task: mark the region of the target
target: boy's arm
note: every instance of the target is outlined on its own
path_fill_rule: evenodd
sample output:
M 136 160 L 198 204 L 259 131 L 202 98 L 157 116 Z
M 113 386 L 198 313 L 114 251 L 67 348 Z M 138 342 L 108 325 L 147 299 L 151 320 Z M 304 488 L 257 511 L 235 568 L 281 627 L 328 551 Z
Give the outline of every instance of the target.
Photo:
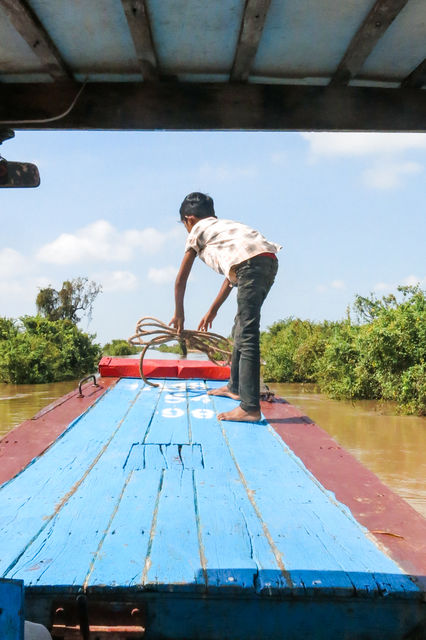
M 212 325 L 212 323 L 217 314 L 217 312 L 223 303 L 227 299 L 232 289 L 232 285 L 227 277 L 224 281 L 218 294 L 211 306 L 209 310 L 202 319 L 198 327 L 198 331 L 207 331 Z
M 174 326 L 179 334 L 184 329 L 184 305 L 183 303 L 187 280 L 191 270 L 194 261 L 197 254 L 191 247 L 185 252 L 175 283 L 175 311 L 174 316 L 169 323 L 169 326 Z

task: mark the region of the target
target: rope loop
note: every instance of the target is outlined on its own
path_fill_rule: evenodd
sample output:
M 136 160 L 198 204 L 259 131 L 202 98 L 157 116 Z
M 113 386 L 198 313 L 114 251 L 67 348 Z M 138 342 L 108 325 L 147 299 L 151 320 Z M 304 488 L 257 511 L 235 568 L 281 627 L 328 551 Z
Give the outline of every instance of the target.
M 148 381 L 143 373 L 143 359 L 148 349 L 172 341 L 176 341 L 180 343 L 185 354 L 188 349 L 204 352 L 213 363 L 223 366 L 229 363 L 231 358 L 231 342 L 226 338 L 218 334 L 207 332 L 183 329 L 179 334 L 176 329 L 167 325 L 155 317 L 145 316 L 138 320 L 136 327 L 135 334 L 127 340 L 129 343 L 135 346 L 143 346 L 140 359 L 139 368 L 141 377 L 146 384 L 156 387 L 160 385 Z

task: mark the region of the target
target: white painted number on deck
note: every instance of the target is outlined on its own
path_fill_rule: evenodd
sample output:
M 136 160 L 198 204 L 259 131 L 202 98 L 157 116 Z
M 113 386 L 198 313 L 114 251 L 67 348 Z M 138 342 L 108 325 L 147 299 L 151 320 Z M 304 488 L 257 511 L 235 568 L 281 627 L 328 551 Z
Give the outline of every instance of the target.
M 207 419 L 212 418 L 214 414 L 214 411 L 209 409 L 201 408 L 200 409 L 196 409 L 192 411 L 192 415 L 196 418 Z
M 176 418 L 180 417 L 184 415 L 184 411 L 181 409 L 173 407 L 169 407 L 171 408 L 167 408 L 163 409 L 161 415 L 166 418 Z

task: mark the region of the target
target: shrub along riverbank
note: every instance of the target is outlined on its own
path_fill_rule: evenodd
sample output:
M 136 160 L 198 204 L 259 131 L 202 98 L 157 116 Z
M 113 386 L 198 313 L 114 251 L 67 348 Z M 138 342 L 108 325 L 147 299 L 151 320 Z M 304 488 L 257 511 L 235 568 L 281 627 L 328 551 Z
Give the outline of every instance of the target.
M 357 295 L 354 306 L 357 322 L 352 321 L 349 314 L 344 321 L 319 323 L 291 318 L 277 322 L 261 335 L 261 350 L 265 364 L 263 373 L 264 381 L 287 382 L 315 382 L 322 392 L 334 398 L 391 400 L 396 402 L 401 412 L 426 416 L 426 293 L 418 287 L 398 287 L 398 296 L 391 295 L 378 299 L 373 296 L 366 298 Z
M 63 381 L 75 379 L 92 372 L 96 370 L 101 353 L 100 345 L 93 342 L 94 336 L 84 333 L 69 319 L 50 320 L 38 314 L 37 316 L 25 316 L 17 320 L 0 317 L 0 382 L 20 384 L 32 384 Z
M 277 322 L 261 335 L 261 352 L 266 363 L 263 372 L 264 381 L 287 382 L 312 382 L 317 384 L 321 391 L 334 398 L 391 400 L 396 402 L 401 412 L 426 415 L 426 292 L 417 287 L 399 287 L 397 296 L 391 295 L 381 298 L 357 296 L 354 305 L 357 322 L 349 316 L 341 322 L 315 322 L 291 318 Z M 33 384 L 75 379 L 96 370 L 102 351 L 99 345 L 94 342 L 95 336 L 82 332 L 71 318 L 56 319 L 55 315 L 22 316 L 19 320 L 0 317 L 0 383 Z M 126 355 L 138 351 L 123 340 L 114 340 L 102 350 L 107 355 Z M 163 345 L 159 350 L 179 352 L 180 346 Z

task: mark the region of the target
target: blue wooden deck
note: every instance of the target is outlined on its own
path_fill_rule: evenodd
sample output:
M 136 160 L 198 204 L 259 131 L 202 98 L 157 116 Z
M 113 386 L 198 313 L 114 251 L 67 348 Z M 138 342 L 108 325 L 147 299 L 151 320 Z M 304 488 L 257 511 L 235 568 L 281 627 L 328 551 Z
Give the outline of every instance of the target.
M 157 390 L 136 379 L 123 379 L 81 417 L 75 421 L 48 451 L 0 489 L 0 576 L 24 580 L 31 618 L 46 624 L 52 598 L 57 602 L 84 591 L 89 598 L 103 600 L 128 599 L 147 608 L 147 638 L 228 638 L 234 640 L 268 638 L 384 638 L 390 640 L 425 622 L 425 605 L 418 587 L 373 541 L 345 507 L 313 477 L 265 420 L 259 424 L 217 422 L 216 413 L 234 406 L 233 400 L 207 396 L 206 389 L 224 383 L 199 380 L 163 380 Z

